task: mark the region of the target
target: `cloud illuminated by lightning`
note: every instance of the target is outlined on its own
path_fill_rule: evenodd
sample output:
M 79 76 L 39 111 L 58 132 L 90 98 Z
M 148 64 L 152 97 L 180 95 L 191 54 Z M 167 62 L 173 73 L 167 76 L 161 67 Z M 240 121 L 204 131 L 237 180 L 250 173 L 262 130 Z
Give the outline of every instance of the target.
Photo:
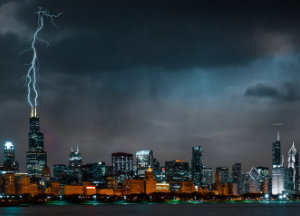
M 44 26 L 44 18 L 49 18 L 52 24 L 57 27 L 58 26 L 54 23 L 53 19 L 58 17 L 62 14 L 60 13 L 56 15 L 50 14 L 48 10 L 44 10 L 41 6 L 36 13 L 38 16 L 38 25 L 33 35 L 33 36 L 30 48 L 22 52 L 21 54 L 28 51 L 32 51 L 33 54 L 32 59 L 29 65 L 30 66 L 28 70 L 27 69 L 26 82 L 28 93 L 27 98 L 28 102 L 32 109 L 37 107 L 38 103 L 37 101 L 39 94 L 38 95 L 37 85 L 39 66 L 38 57 L 36 47 L 36 42 L 39 41 L 46 44 L 48 46 L 50 46 L 49 42 L 45 40 L 39 38 L 39 34 L 43 28 Z M 33 90 L 34 96 L 31 95 Z

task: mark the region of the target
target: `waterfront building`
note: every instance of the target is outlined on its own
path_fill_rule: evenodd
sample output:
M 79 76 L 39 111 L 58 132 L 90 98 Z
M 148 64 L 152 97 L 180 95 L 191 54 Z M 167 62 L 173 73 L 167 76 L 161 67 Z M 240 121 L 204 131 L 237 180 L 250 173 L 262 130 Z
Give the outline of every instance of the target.
M 237 194 L 241 194 L 242 188 L 242 172 L 241 163 L 235 163 L 232 167 L 232 182 L 234 183 L 234 187 L 236 187 L 236 190 L 234 190 Z
M 283 193 L 285 189 L 285 178 L 286 170 L 283 166 L 283 160 L 281 160 L 281 149 L 280 136 L 278 131 L 277 134 L 277 139 L 272 145 L 272 194 L 274 195 L 278 195 L 283 194 Z
M 220 184 L 228 183 L 229 179 L 229 175 L 228 168 L 222 167 L 217 167 L 216 169 L 216 173 L 218 173 L 219 180 L 218 178 L 218 180 Z
M 141 178 L 145 178 L 145 174 L 146 170 L 150 167 L 153 168 L 153 151 L 149 150 L 143 150 L 136 152 L 137 168 L 137 176 Z
M 68 180 L 69 184 L 74 184 L 81 183 L 82 181 L 82 168 L 81 170 L 82 164 L 82 156 L 79 150 L 78 145 L 75 152 L 73 148 L 71 148 L 71 151 L 69 155 L 69 159 L 68 174 Z
M 168 183 L 156 183 L 156 192 L 162 192 L 166 193 L 170 192 L 170 184 Z
M 294 144 L 294 142 L 288 153 L 288 165 L 287 170 L 286 187 L 286 191 L 290 194 L 295 194 L 298 192 L 299 176 L 299 157 L 298 152 Z
M 14 173 L 5 173 L 4 176 L 3 180 L 4 185 L 3 190 L 5 194 L 10 195 L 16 194 L 16 177 Z
M 213 184 L 213 172 L 212 168 L 210 168 L 204 167 L 202 170 L 202 185 L 203 187 L 211 189 L 211 187 Z
M 145 191 L 145 184 L 144 179 L 131 179 L 127 180 L 124 180 L 123 185 L 123 193 L 124 195 L 135 194 L 144 193 Z
M 272 194 L 275 195 L 279 195 L 283 194 L 284 190 L 285 190 L 284 186 L 285 180 L 285 175 L 286 169 L 282 166 L 280 167 L 276 167 L 272 169 Z
M 255 167 L 251 167 L 253 168 L 249 171 L 249 178 L 248 182 L 249 186 L 249 191 L 247 192 L 252 193 L 259 193 L 261 192 L 260 188 L 261 190 L 260 183 L 260 175 L 256 168 Z
M 18 172 L 19 170 L 19 165 L 18 161 L 15 160 L 15 149 L 14 144 L 10 141 L 5 141 L 4 144 L 4 155 L 3 162 L 4 170 L 7 171 Z
M 90 182 L 94 185 L 102 187 L 104 187 L 106 183 L 105 177 L 106 171 L 106 167 L 105 162 L 96 162 L 98 163 L 85 164 L 87 165 L 82 165 L 82 181 L 86 181 Z
M 280 135 L 278 131 L 277 134 L 277 139 L 274 143 L 273 141 L 272 148 L 272 168 L 276 167 L 280 167 L 282 165 L 281 160 L 281 150 Z
M 53 175 L 54 181 L 56 181 L 63 185 L 69 184 L 68 183 L 68 173 L 67 166 L 64 164 L 55 164 L 57 165 L 53 165 Z
M 260 191 L 263 192 L 267 191 L 265 187 L 266 187 L 265 182 L 267 178 L 268 180 L 269 176 L 269 169 L 268 167 L 258 166 L 260 167 L 256 167 L 257 172 L 258 170 L 259 175 L 260 187 Z
M 47 154 L 44 150 L 44 138 L 43 133 L 40 132 L 40 124 L 39 119 L 37 115 L 36 108 L 32 108 L 30 122 L 30 129 L 28 135 L 29 149 L 26 154 L 27 172 L 30 177 L 34 176 L 37 178 L 41 178 L 42 176 L 42 169 L 47 166 Z
M 202 181 L 202 173 L 203 166 L 202 157 L 202 147 L 200 146 L 196 146 L 192 147 L 192 153 L 191 168 L 191 172 L 193 181 L 195 185 L 200 186 Z
M 189 166 L 188 162 L 184 162 L 180 160 L 174 160 L 170 161 L 166 161 L 165 163 L 165 167 L 166 171 L 167 182 L 179 182 L 191 180 L 191 177 L 189 171 Z
M 131 154 L 126 153 L 122 152 L 118 152 L 116 153 L 112 153 L 112 169 L 113 175 L 118 181 L 120 183 L 127 179 L 131 179 L 133 176 L 133 155 Z
M 152 168 L 148 168 L 146 172 L 145 187 L 145 192 L 146 194 L 150 194 L 156 192 L 156 181 L 154 177 L 154 173 Z

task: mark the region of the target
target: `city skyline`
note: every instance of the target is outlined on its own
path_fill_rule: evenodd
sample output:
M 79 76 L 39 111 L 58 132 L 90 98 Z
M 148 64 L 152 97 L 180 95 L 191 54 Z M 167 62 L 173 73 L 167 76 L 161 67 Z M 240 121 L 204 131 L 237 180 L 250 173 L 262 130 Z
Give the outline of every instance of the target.
M 44 137 L 45 150 L 48 156 L 49 167 L 61 163 L 66 164 L 71 146 L 80 146 L 84 163 L 104 161 L 110 164 L 110 153 L 117 152 L 134 153 L 139 150 L 149 149 L 154 151 L 154 157 L 160 162 L 178 159 L 190 162 L 192 146 L 203 146 L 203 162 L 209 167 L 215 168 L 221 166 L 230 168 L 233 164 L 241 162 L 243 171 L 249 170 L 253 166 L 264 166 L 271 167 L 270 146 L 278 129 L 282 131 L 281 148 L 287 158 L 288 151 L 293 141 L 298 147 L 299 97 L 298 81 L 299 35 L 297 23 L 300 18 L 297 13 L 288 13 L 283 9 L 295 10 L 289 5 L 273 5 L 270 10 L 266 2 L 257 7 L 247 7 L 240 5 L 238 12 L 234 6 L 236 2 L 218 3 L 224 10 L 213 4 L 190 1 L 184 4 L 176 0 L 174 4 L 166 3 L 129 1 L 125 5 L 118 1 L 111 3 L 100 1 L 92 6 L 75 0 L 72 7 L 59 1 L 47 1 L 44 6 L 54 13 L 64 13 L 57 21 L 59 28 L 48 27 L 41 32 L 43 37 L 51 43 L 50 48 L 38 43 L 40 62 L 40 73 L 39 88 L 40 94 L 38 112 Z M 28 46 L 28 42 L 36 26 L 36 8 L 40 6 L 38 1 L 32 0 L 21 2 L 12 0 L 0 3 L 0 27 L 0 43 L 1 71 L 4 82 L 0 89 L 2 104 L 0 118 L 4 123 L 0 128 L 0 140 L 13 140 L 15 145 L 16 157 L 20 164 L 20 170 L 25 171 L 25 153 L 28 149 L 27 139 L 29 110 L 26 100 L 26 90 L 22 78 L 25 74 L 30 56 L 25 55 L 18 58 L 18 54 Z M 285 123 L 281 128 L 273 126 L 274 122 Z M 90 11 L 89 15 L 77 16 L 82 11 Z M 114 3 L 121 4 L 123 8 L 117 8 Z

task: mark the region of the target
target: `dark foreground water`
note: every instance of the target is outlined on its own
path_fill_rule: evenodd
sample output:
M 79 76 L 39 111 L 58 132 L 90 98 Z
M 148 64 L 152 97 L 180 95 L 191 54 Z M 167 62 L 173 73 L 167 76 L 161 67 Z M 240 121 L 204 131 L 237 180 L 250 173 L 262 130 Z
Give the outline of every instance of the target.
M 227 203 L 201 204 L 139 204 L 117 205 L 38 205 L 34 205 L 26 207 L 10 207 L 0 208 L 0 216 L 36 216 L 34 215 L 43 216 L 90 216 L 94 215 L 101 216 L 173 216 L 177 215 L 188 216 L 192 216 L 197 215 L 202 216 L 221 215 L 230 216 L 234 215 L 253 216 L 267 215 L 268 216 L 277 216 L 288 215 L 295 216 L 300 215 L 300 203 Z

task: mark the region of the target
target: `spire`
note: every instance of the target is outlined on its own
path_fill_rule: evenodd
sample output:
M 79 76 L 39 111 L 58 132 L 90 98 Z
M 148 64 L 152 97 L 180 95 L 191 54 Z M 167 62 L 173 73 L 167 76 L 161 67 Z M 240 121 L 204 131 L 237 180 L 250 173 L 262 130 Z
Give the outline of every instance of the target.
M 34 109 L 35 108 L 31 107 L 31 118 L 34 117 Z
M 71 152 L 74 152 L 73 146 L 71 146 Z
M 33 106 L 32 108 L 31 106 L 31 118 L 36 117 L 37 117 L 37 107 Z
M 77 151 L 75 152 L 79 153 L 79 148 L 77 144 Z
M 282 153 L 282 168 L 284 165 L 284 155 Z
M 280 134 L 278 130 L 277 133 L 277 141 L 280 141 Z

